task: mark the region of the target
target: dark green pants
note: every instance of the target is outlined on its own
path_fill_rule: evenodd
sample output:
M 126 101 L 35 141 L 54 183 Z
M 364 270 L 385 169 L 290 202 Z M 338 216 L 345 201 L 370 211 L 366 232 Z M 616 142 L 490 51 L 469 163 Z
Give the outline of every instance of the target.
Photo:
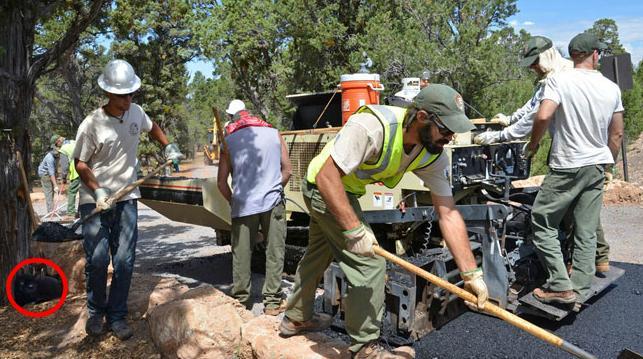
M 604 169 L 602 165 L 591 165 L 578 168 L 558 170 L 551 169 L 545 178 L 533 206 L 532 217 L 535 238 L 534 243 L 545 266 L 548 276 L 546 287 L 555 291 L 574 290 L 579 296 L 582 301 L 588 293 L 595 270 L 596 249 L 597 245 L 596 233 L 598 226 L 602 201 L 604 176 Z M 558 230 L 563 218 L 568 211 L 572 213 L 574 221 L 574 248 L 572 260 L 572 275 L 568 276 L 558 235 Z
M 76 215 L 76 197 L 80 187 L 80 176 L 75 179 L 70 181 L 69 185 L 67 188 L 67 215 L 74 216 Z
M 233 261 L 233 286 L 232 295 L 245 305 L 250 305 L 251 283 L 251 256 L 260 225 L 265 240 L 267 241 L 265 278 L 262 292 L 264 305 L 268 308 L 280 305 L 282 299 L 281 280 L 284 262 L 286 232 L 285 205 L 281 203 L 271 210 L 261 213 L 232 219 L 232 230 L 231 234 Z
M 347 251 L 342 229 L 328 210 L 318 190 L 309 184 L 304 193 L 304 198 L 310 214 L 309 240 L 307 249 L 297 268 L 293 291 L 288 300 L 288 309 L 285 316 L 294 321 L 305 321 L 312 318 L 316 289 L 326 269 L 334 257 L 346 277 L 348 287 L 346 296 L 342 300 L 342 306 L 345 310 L 345 328 L 351 339 L 351 351 L 356 352 L 366 343 L 378 339 L 384 310 L 385 286 L 384 278 L 386 266 L 384 258 L 362 256 Z M 351 205 L 361 220 L 362 212 L 356 196 L 347 194 Z

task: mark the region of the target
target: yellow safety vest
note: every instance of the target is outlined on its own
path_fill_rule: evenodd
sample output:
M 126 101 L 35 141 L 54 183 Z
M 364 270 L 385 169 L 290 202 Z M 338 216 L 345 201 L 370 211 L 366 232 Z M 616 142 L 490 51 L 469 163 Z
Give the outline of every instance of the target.
M 74 160 L 73 155 L 74 150 L 76 141 L 75 140 L 71 140 L 64 144 L 60 147 L 59 152 L 67 157 L 69 161 L 68 180 L 71 181 L 79 177 L 79 176 L 75 168 Z
M 403 122 L 406 109 L 393 106 L 368 105 L 360 108 L 356 113 L 364 112 L 373 114 L 381 122 L 384 129 L 383 147 L 378 160 L 375 164 L 361 163 L 354 172 L 342 177 L 342 181 L 345 191 L 360 196 L 366 193 L 365 185 L 381 182 L 389 188 L 395 187 L 400 181 L 405 173 L 428 166 L 438 158 L 440 154 L 432 154 L 423 149 L 407 168 L 401 168 L 401 164 L 404 153 L 403 138 L 404 131 Z M 327 143 L 320 153 L 310 162 L 307 172 L 307 181 L 313 184 L 318 173 L 329 156 L 335 140 L 335 138 Z

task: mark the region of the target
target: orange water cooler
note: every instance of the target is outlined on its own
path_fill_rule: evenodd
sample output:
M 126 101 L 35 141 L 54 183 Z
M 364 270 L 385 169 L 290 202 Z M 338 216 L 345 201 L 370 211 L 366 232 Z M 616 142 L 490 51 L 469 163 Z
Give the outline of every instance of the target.
M 380 78 L 379 74 L 363 73 L 357 73 L 353 74 L 345 74 L 340 77 L 341 100 L 342 124 L 345 124 L 349 117 L 359 108 L 364 105 L 379 104 L 380 98 L 380 92 L 384 90 L 384 86 L 380 82 Z

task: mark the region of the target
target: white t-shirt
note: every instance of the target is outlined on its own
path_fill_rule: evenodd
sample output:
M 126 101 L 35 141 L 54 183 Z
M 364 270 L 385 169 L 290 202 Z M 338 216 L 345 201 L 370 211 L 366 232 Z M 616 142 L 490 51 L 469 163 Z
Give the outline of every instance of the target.
M 614 113 L 623 111 L 620 90 L 617 85 L 595 70 L 579 69 L 575 68 L 561 72 L 546 80 L 543 99 L 548 99 L 559 104 L 550 127 L 553 136 L 549 163 L 550 168 L 558 169 L 575 168 L 589 165 L 614 163 L 608 144 L 608 128 Z
M 340 169 L 346 174 L 353 173 L 361 163 L 373 164 L 377 162 L 383 145 L 384 129 L 380 121 L 374 115 L 367 113 L 359 113 L 351 116 L 335 138 L 335 142 L 330 154 L 333 159 Z M 452 191 L 446 175 L 446 170 L 449 164 L 447 156 L 443 153 L 433 163 L 426 167 L 413 171 L 436 196 L 452 196 Z M 409 154 L 403 153 L 400 173 L 404 171 L 423 149 L 422 145 L 416 145 Z
M 126 112 L 121 120 L 106 113 L 102 107 L 97 109 L 87 116 L 80 125 L 77 133 L 76 144 L 73 155 L 74 158 L 87 163 L 92 170 L 100 187 L 107 188 L 113 193 L 137 180 L 136 166 L 137 154 L 137 149 L 141 132 L 149 132 L 152 128 L 152 121 L 138 104 L 131 104 L 130 109 Z M 94 194 L 83 182 L 80 192 L 80 204 L 95 203 Z M 138 188 L 124 197 L 119 201 L 141 198 Z

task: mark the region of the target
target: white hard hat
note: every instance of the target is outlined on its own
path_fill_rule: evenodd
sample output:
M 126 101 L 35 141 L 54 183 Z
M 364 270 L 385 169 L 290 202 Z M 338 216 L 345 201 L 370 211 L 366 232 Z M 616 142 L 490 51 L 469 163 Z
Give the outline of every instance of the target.
M 226 113 L 233 115 L 237 113 L 238 111 L 245 110 L 246 108 L 244 102 L 240 100 L 236 99 L 230 102 L 227 109 L 226 108 Z
M 141 82 L 140 78 L 135 73 L 134 69 L 127 61 L 121 60 L 111 60 L 105 67 L 103 73 L 99 76 L 98 81 L 100 88 L 109 93 L 118 94 L 128 94 L 134 92 L 140 88 Z

